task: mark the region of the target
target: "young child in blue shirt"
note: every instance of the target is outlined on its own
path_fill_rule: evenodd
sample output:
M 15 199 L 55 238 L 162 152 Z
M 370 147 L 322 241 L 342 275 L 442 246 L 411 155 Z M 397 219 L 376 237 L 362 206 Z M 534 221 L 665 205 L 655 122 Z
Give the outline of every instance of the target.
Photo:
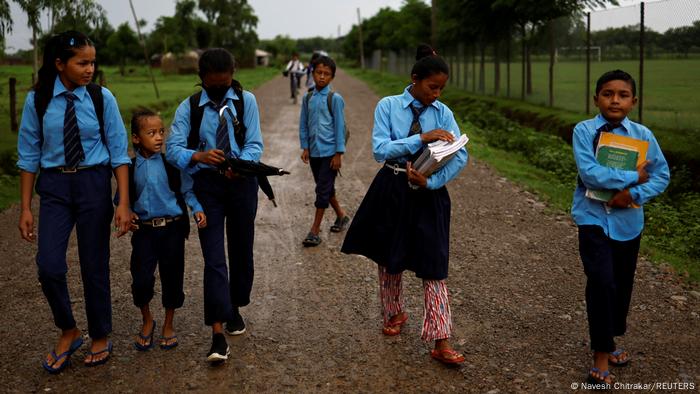
M 41 363 L 49 373 L 59 373 L 69 365 L 71 356 L 84 342 L 74 319 L 66 277 L 67 269 L 66 252 L 71 231 L 75 226 L 89 334 L 93 341 L 84 362 L 87 367 L 104 364 L 110 357 L 113 348 L 108 336 L 112 329 L 109 267 L 110 223 L 113 214 L 119 237 L 129 231 L 131 213 L 129 209 L 127 140 L 126 133 L 116 100 L 109 90 L 91 83 L 95 68 L 96 49 L 87 36 L 73 30 L 50 37 L 43 49 L 43 61 L 36 84 L 26 97 L 18 140 L 18 166 L 20 171 L 21 212 L 19 220 L 19 230 L 22 238 L 29 242 L 35 242 L 34 215 L 31 210 L 32 189 L 36 178 L 36 192 L 40 196 L 37 263 L 39 282 L 53 314 L 55 324 L 62 332 L 53 350 Z M 111 198 L 111 176 L 113 172 L 116 178 L 121 199 L 115 211 Z
M 463 148 L 439 170 L 427 177 L 415 170 L 411 165 L 428 143 L 440 140 L 450 142 L 461 135 L 452 111 L 438 100 L 449 78 L 449 66 L 428 46 L 424 44 L 417 48 L 416 62 L 411 71 L 412 82 L 402 94 L 385 97 L 376 105 L 372 142 L 375 161 L 384 162 L 369 188 L 349 228 L 341 252 L 364 255 L 378 264 L 379 291 L 383 317 L 383 334 L 389 336 L 399 335 L 408 316 L 403 307 L 402 275 L 405 270 L 413 271 L 423 282 L 425 310 L 421 338 L 427 342 L 436 342 L 430 356 L 444 364 L 458 364 L 464 362 L 464 356 L 453 349 L 449 342 L 453 330 L 446 280 L 448 275 L 451 203 L 445 184 L 457 176 L 467 163 L 468 152 Z
M 342 156 L 345 151 L 345 134 L 344 101 L 341 95 L 331 91 L 330 84 L 335 75 L 336 65 L 332 59 L 326 56 L 321 56 L 315 60 L 313 76 L 315 83 L 315 88 L 307 93 L 302 104 L 299 132 L 302 152 L 301 159 L 305 164 L 310 164 L 316 187 L 315 214 L 313 223 L 309 232 L 303 242 L 303 246 L 316 246 L 321 243 L 320 232 L 320 226 L 325 211 L 330 204 L 336 213 L 336 219 L 329 231 L 334 232 L 341 232 L 346 228 L 350 220 L 338 201 L 334 185 L 336 177 L 342 165 Z M 331 112 L 328 104 L 329 94 L 332 94 L 331 99 Z
M 173 328 L 174 311 L 183 305 L 184 252 L 185 240 L 189 234 L 189 222 L 186 205 L 190 206 L 199 228 L 206 228 L 206 215 L 191 189 L 192 185 L 191 177 L 168 163 L 161 152 L 164 141 L 165 131 L 162 120 L 156 113 L 148 110 L 139 110 L 132 115 L 131 124 L 132 141 L 136 152 L 130 171 L 130 199 L 134 216 L 130 269 L 132 276 L 132 292 L 134 303 L 141 310 L 143 325 L 134 344 L 137 350 L 146 351 L 152 347 L 156 323 L 151 313 L 149 304 L 154 295 L 155 269 L 158 264 L 162 290 L 162 304 L 166 311 L 161 334 L 160 347 L 165 350 L 172 349 L 179 344 Z
M 637 260 L 644 221 L 643 204 L 664 191 L 670 180 L 669 169 L 663 154 L 652 132 L 645 126 L 631 121 L 627 116 L 637 102 L 635 81 L 629 74 L 621 70 L 614 70 L 604 74 L 597 80 L 594 101 L 600 112 L 596 117 L 579 123 L 574 128 L 572 145 L 579 176 L 578 184 L 573 197 L 572 216 L 578 227 L 580 255 L 587 278 L 586 299 L 591 347 L 594 353 L 593 366 L 587 374 L 590 382 L 612 385 L 615 377 L 609 372 L 608 365 L 625 366 L 631 358 L 628 352 L 616 346 L 614 338 L 625 334 Z M 650 142 L 646 159 L 635 171 L 628 171 L 602 166 L 597 162 L 595 154 L 601 132 L 608 132 Z M 611 189 L 618 192 L 606 203 L 585 197 L 586 189 Z
M 213 48 L 205 51 L 199 58 L 199 76 L 202 82 L 202 90 L 181 103 L 176 111 L 170 134 L 166 142 L 168 162 L 192 175 L 194 192 L 207 216 L 207 227 L 199 229 L 199 237 L 204 259 L 204 323 L 212 327 L 212 345 L 206 359 L 213 364 L 219 364 L 228 359 L 230 349 L 223 334 L 225 329 L 228 335 L 242 335 L 246 330 L 246 326 L 238 308 L 249 304 L 254 276 L 254 261 L 253 256 L 254 228 L 258 199 L 258 181 L 256 177 L 242 176 L 229 169 L 220 168 L 227 158 L 236 158 L 258 162 L 264 149 L 256 99 L 252 93 L 244 90 L 234 79 L 234 60 L 230 52 L 221 48 Z

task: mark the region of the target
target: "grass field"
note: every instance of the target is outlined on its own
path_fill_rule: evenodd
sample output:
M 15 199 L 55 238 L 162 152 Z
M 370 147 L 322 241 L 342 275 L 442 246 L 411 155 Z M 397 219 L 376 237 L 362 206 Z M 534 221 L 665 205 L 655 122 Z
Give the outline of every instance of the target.
M 174 75 L 164 76 L 159 70 L 155 70 L 156 80 L 161 98 L 157 100 L 152 83 L 146 69 L 142 67 L 136 69 L 123 78 L 115 67 L 105 67 L 106 86 L 116 96 L 122 116 L 127 126 L 133 108 L 145 106 L 159 111 L 167 126 L 171 123 L 177 105 L 184 99 L 196 91 L 199 78 L 195 75 Z M 31 66 L 0 66 L 0 150 L 16 149 L 16 134 L 10 131 L 9 102 L 9 77 L 17 77 L 17 113 L 20 118 L 26 94 L 31 87 Z M 279 71 L 273 68 L 256 68 L 237 71 L 234 77 L 240 81 L 246 89 L 252 89 L 277 75 Z

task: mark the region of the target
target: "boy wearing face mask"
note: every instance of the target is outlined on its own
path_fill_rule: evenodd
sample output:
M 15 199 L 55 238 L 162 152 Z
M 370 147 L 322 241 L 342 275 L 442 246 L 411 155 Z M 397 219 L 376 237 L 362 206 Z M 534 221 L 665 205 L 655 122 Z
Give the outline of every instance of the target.
M 233 56 L 225 49 L 215 48 L 204 51 L 199 61 L 199 75 L 202 82 L 202 91 L 183 101 L 177 109 L 167 143 L 167 160 L 178 168 L 191 174 L 194 182 L 193 189 L 207 217 L 207 226 L 198 230 L 205 263 L 204 272 L 204 310 L 205 324 L 212 327 L 212 345 L 206 359 L 213 364 L 226 361 L 230 352 L 223 333 L 224 329 L 230 336 L 243 334 L 246 328 L 238 308 L 249 304 L 254 271 L 253 262 L 254 221 L 256 216 L 258 185 L 257 178 L 242 176 L 220 168 L 227 157 L 259 162 L 263 147 L 255 95 L 242 89 L 239 83 L 233 80 L 234 66 Z

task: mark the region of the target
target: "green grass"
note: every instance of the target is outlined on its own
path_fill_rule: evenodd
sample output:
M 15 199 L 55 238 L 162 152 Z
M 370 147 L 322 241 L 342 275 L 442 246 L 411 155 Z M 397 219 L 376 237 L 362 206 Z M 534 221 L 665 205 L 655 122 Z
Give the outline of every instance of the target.
M 549 208 L 559 212 L 566 213 L 570 211 L 572 195 L 575 185 L 563 182 L 551 173 L 536 167 L 529 162 L 525 156 L 517 152 L 507 151 L 487 145 L 485 137 L 479 134 L 480 130 L 466 122 L 460 122 L 460 128 L 468 132 L 470 137 L 470 154 L 477 160 L 482 160 L 486 162 L 499 173 L 527 190 L 537 194 L 539 198 L 547 203 Z M 654 263 L 667 263 L 683 276 L 690 282 L 700 283 L 700 264 L 691 257 L 670 253 L 652 243 L 649 236 L 642 241 L 642 253 L 650 258 Z M 376 93 L 381 96 L 391 95 L 400 93 L 407 84 L 407 79 L 402 77 L 355 69 L 344 69 L 349 73 L 367 82 Z M 443 98 L 445 103 L 450 105 L 450 99 L 458 100 L 465 95 L 453 86 L 445 90 Z M 541 113 L 568 119 L 576 116 L 573 112 L 540 108 Z M 511 105 L 536 111 L 537 107 L 532 104 L 513 101 Z M 455 114 L 458 120 L 462 117 L 458 110 Z M 508 100 L 499 98 L 495 100 L 502 103 Z M 495 99 L 482 96 L 481 99 L 490 100 Z
M 122 77 L 114 66 L 104 68 L 107 86 L 117 99 L 122 117 L 128 130 L 131 113 L 134 108 L 144 106 L 159 111 L 167 127 L 171 123 L 176 109 L 180 102 L 199 89 L 196 85 L 200 80 L 196 75 L 163 75 L 159 70 L 155 70 L 156 80 L 161 98 L 156 98 L 152 83 L 146 69 L 142 67 L 135 67 Z M 0 152 L 16 151 L 17 134 L 10 130 L 9 101 L 9 86 L 7 82 L 10 77 L 17 77 L 17 107 L 18 121 L 21 122 L 21 115 L 27 93 L 31 87 L 32 66 L 0 66 L 0 81 L 5 81 L 0 84 Z M 245 89 L 251 90 L 278 75 L 279 71 L 274 68 L 258 68 L 254 69 L 243 69 L 236 72 L 234 77 L 241 82 Z M 0 175 L 0 211 L 19 200 L 19 183 L 17 178 L 5 175 Z

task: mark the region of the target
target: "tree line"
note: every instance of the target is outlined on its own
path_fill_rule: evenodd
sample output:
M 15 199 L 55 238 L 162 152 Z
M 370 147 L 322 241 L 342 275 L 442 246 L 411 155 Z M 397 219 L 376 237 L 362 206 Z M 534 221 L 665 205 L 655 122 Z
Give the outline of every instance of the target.
M 194 48 L 221 47 L 229 49 L 243 66 L 254 62 L 254 50 L 258 42 L 256 30 L 258 19 L 253 10 L 246 0 L 178 0 L 175 6 L 175 13 L 171 16 L 162 16 L 158 18 L 151 32 L 145 35 L 144 40 L 149 53 L 181 53 Z M 143 53 L 138 36 L 128 23 L 121 24 L 115 28 L 109 22 L 105 11 L 101 5 L 93 0 L 0 0 L 0 32 L 2 36 L 0 41 L 4 44 L 6 34 L 12 32 L 13 22 L 10 13 L 10 2 L 17 4 L 28 17 L 28 26 L 32 31 L 33 56 L 36 64 L 39 50 L 51 35 L 66 30 L 76 30 L 86 33 L 100 49 L 97 53 L 99 64 L 119 64 L 121 69 L 128 63 L 134 61 L 143 61 Z M 46 15 L 49 22 L 47 26 L 41 25 Z M 141 27 L 146 25 L 145 20 L 138 20 Z M 144 2 L 135 2 L 137 6 Z

